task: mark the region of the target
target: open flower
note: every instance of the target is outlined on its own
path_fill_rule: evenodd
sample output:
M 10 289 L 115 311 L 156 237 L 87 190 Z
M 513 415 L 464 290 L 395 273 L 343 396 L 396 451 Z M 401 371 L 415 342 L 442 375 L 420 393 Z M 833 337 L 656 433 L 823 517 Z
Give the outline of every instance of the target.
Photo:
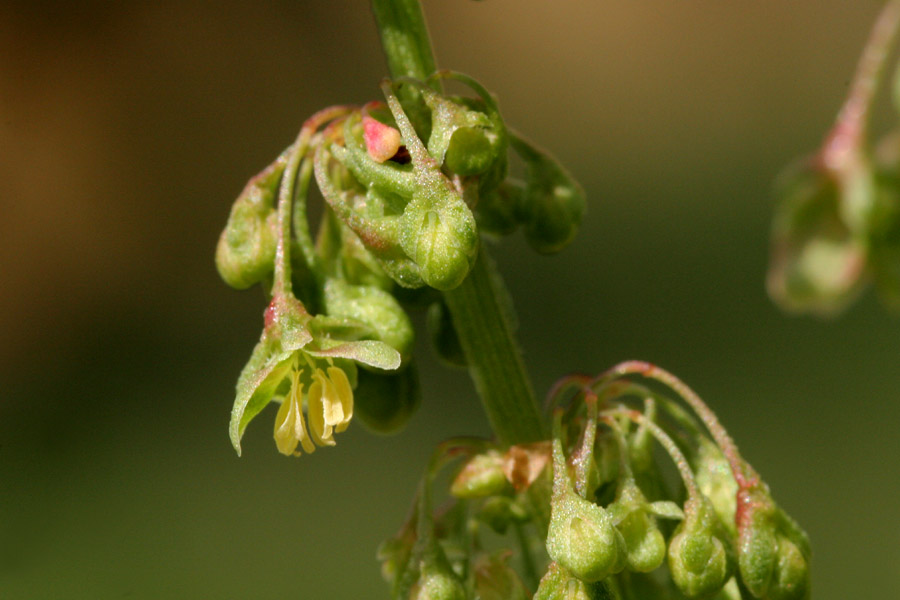
M 230 436 L 237 453 L 241 453 L 240 440 L 248 424 L 274 397 L 283 396 L 283 401 L 275 419 L 274 437 L 279 451 L 285 455 L 297 454 L 298 443 L 307 453 L 313 452 L 316 446 L 330 446 L 335 444 L 332 434 L 346 430 L 353 415 L 353 390 L 357 363 L 383 370 L 393 370 L 399 367 L 401 360 L 399 352 L 385 342 L 364 338 L 373 335 L 370 327 L 356 320 L 319 315 L 312 317 L 297 299 L 290 295 L 276 295 L 266 312 L 263 334 L 238 380 L 230 427 Z M 304 419 L 304 399 L 308 419 Z
M 299 456 L 301 452 L 295 450 L 299 442 L 305 452 L 312 453 L 317 446 L 330 446 L 335 444 L 333 433 L 344 432 L 353 416 L 353 390 L 346 374 L 340 367 L 328 366 L 325 370 L 315 366 L 310 387 L 306 396 L 309 421 L 309 431 L 304 420 L 303 410 L 304 386 L 301 380 L 302 370 L 295 365 L 291 373 L 290 391 L 283 401 L 275 419 L 274 436 L 278 449 L 282 454 Z

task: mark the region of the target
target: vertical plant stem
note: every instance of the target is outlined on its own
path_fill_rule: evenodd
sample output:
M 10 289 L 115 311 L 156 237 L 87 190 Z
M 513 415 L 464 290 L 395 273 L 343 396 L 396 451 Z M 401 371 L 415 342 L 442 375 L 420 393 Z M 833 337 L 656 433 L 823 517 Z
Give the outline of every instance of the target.
M 482 246 L 479 257 L 469 275 L 460 286 L 443 294 L 449 309 L 474 381 L 491 425 L 499 440 L 506 445 L 540 440 L 546 437 L 537 404 L 514 335 L 506 291 L 491 259 Z
M 511 315 L 507 309 L 507 295 L 500 278 L 482 246 L 478 260 L 469 275 L 459 287 L 444 294 L 472 376 L 491 425 L 500 442 L 507 445 L 535 441 L 545 437 L 538 407 L 513 331 Z M 436 69 L 427 30 L 418 0 L 373 0 L 372 5 L 390 72 L 393 77 L 408 76 L 423 80 Z M 399 92 L 414 93 L 413 86 L 404 86 Z M 407 100 L 417 102 L 417 97 L 407 96 Z

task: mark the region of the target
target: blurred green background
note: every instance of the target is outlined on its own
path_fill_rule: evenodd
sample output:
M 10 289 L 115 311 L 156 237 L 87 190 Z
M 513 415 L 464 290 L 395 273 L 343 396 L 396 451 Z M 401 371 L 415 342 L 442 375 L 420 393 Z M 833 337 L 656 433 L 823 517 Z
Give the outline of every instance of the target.
M 425 400 L 406 432 L 386 439 L 352 426 L 335 448 L 293 461 L 277 454 L 266 415 L 248 431 L 241 460 L 231 450 L 226 431 L 235 379 L 259 334 L 264 299 L 258 291 L 236 293 L 218 280 L 212 253 L 232 200 L 247 181 L 291 142 L 302 120 L 321 106 L 373 99 L 385 70 L 367 1 L 293 2 L 0 2 L 0 588 L 0 598 L 385 598 L 373 549 L 400 524 L 430 446 L 449 435 L 488 433 L 466 374 L 438 366 L 426 343 L 420 343 Z M 578 240 L 557 258 L 536 257 L 517 236 L 494 251 L 517 303 L 525 355 L 540 395 L 560 375 L 573 370 L 597 372 L 623 359 L 651 360 L 679 374 L 711 403 L 785 507 L 807 528 L 814 542 L 814 598 L 900 598 L 899 370 L 900 322 L 868 296 L 836 320 L 783 315 L 764 292 L 772 179 L 791 160 L 817 146 L 837 111 L 879 2 L 858 0 L 686 1 L 429 0 L 424 3 L 439 64 L 472 74 L 498 94 L 507 122 L 557 154 L 587 188 L 591 207 Z M 878 124 L 889 127 L 895 119 L 883 105 Z

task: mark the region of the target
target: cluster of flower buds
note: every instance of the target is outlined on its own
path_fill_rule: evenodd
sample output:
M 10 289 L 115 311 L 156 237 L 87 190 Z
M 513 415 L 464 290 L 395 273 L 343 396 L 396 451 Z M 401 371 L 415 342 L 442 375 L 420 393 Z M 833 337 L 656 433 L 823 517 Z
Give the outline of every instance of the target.
M 240 376 L 231 421 L 231 439 L 238 452 L 245 427 L 270 401 L 281 402 L 273 430 L 278 450 L 287 455 L 335 444 L 333 434 L 344 430 L 354 413 L 374 431 L 391 432 L 403 426 L 418 405 L 418 381 L 411 356 L 414 333 L 406 308 L 431 304 L 429 320 L 438 354 L 453 364 L 465 363 L 453 325 L 439 294 L 462 283 L 479 255 L 480 233 L 508 234 L 521 224 L 530 243 L 540 252 L 556 252 L 573 239 L 586 205 L 581 187 L 552 159 L 507 129 L 493 97 L 479 84 L 465 75 L 441 71 L 425 82 L 409 79 L 381 83 L 385 102 L 373 101 L 361 107 L 337 106 L 322 110 L 305 123 L 296 142 L 248 183 L 234 204 L 216 250 L 216 264 L 224 281 L 238 290 L 261 284 L 269 299 L 262 338 Z M 308 222 L 307 197 L 313 178 L 326 202 L 315 236 Z M 445 95 L 439 91 L 444 80 L 457 80 L 475 92 L 476 98 Z M 510 147 L 521 156 L 526 181 L 507 179 Z M 417 105 L 404 107 L 396 94 L 406 85 Z M 402 288 L 425 288 L 414 293 Z
M 694 392 L 669 373 L 646 363 L 626 362 L 597 377 L 573 376 L 563 379 L 550 395 L 549 405 L 553 415 L 552 440 L 502 449 L 485 441 L 454 440 L 437 449 L 411 517 L 398 534 L 382 546 L 379 556 L 396 600 L 412 598 L 476 598 L 558 600 L 680 598 L 716 600 L 804 600 L 810 597 L 810 548 L 806 535 L 774 501 L 758 474 L 743 459 L 713 413 Z M 437 471 L 457 458 L 464 458 L 449 486 L 449 501 L 436 511 L 431 505 L 431 490 Z M 661 457 L 669 457 L 682 484 L 674 484 Z M 663 384 L 694 411 L 687 410 L 656 384 Z M 517 554 L 522 567 L 517 573 L 508 559 Z M 514 532 L 515 546 L 496 541 Z M 423 589 L 443 590 L 422 597 Z M 654 452 L 657 442 L 665 452 Z
M 851 303 L 870 283 L 874 283 L 880 297 L 888 305 L 900 307 L 900 132 L 889 133 L 873 150 L 867 143 L 867 125 L 869 109 L 873 101 L 889 46 L 900 22 L 900 8 L 895 1 L 887 4 L 873 31 L 860 63 L 853 86 L 834 126 L 817 152 L 793 165 L 781 176 L 776 191 L 778 206 L 773 223 L 771 259 L 767 283 L 771 297 L 788 311 L 805 311 L 827 315 L 837 313 Z M 898 68 L 898 83 L 894 86 L 896 107 L 900 110 L 900 72 Z

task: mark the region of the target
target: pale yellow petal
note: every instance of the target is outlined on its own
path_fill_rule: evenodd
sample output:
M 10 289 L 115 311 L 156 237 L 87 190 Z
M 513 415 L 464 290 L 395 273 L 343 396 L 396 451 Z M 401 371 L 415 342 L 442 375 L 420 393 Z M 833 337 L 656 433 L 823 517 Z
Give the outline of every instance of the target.
M 337 367 L 329 367 L 328 372 L 329 378 L 333 382 L 343 413 L 343 418 L 340 422 L 336 424 L 336 432 L 342 432 L 347 428 L 353 415 L 354 402 L 353 391 L 346 373 L 341 369 Z

